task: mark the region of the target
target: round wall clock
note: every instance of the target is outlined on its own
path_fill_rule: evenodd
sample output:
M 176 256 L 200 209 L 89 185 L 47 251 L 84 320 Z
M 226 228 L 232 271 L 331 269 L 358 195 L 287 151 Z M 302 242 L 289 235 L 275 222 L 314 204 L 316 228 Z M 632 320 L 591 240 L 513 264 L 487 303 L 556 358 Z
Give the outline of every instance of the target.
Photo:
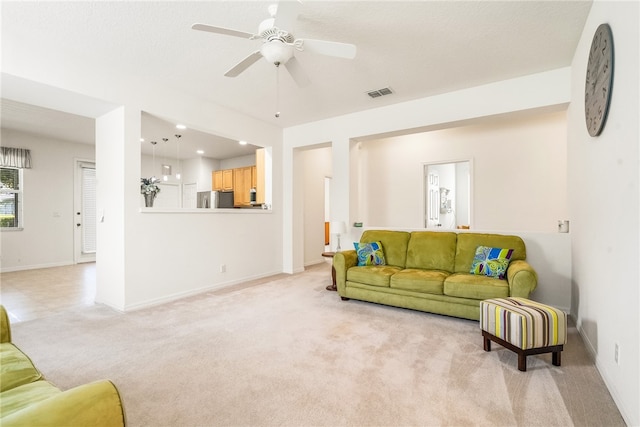
M 601 24 L 597 29 L 593 38 L 589 55 L 586 75 L 585 92 L 585 116 L 586 124 L 589 134 L 594 137 L 600 134 L 605 124 L 610 103 L 613 80 L 614 56 L 614 52 L 613 39 L 611 29 L 608 24 Z

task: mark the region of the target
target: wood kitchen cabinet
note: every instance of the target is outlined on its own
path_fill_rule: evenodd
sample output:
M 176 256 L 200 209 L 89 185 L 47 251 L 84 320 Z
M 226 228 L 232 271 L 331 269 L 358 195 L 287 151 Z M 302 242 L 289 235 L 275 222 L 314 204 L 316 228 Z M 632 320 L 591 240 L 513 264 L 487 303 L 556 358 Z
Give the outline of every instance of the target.
M 251 206 L 251 190 L 256 189 L 256 204 L 263 204 L 265 199 L 265 153 L 264 149 L 256 149 L 256 165 L 231 169 L 212 171 L 212 191 L 234 191 L 234 207 L 246 207 Z
M 212 173 L 212 187 L 213 191 L 234 191 L 234 178 L 233 169 L 229 169 L 227 170 L 217 170 Z
M 227 170 L 223 170 L 222 173 L 222 190 L 225 191 L 233 191 L 234 189 L 234 177 L 232 168 Z
M 253 181 L 252 185 L 256 190 L 256 203 L 261 204 L 265 203 L 265 149 L 261 148 L 256 150 L 256 165 L 254 171 L 253 177 Z
M 234 205 L 239 207 L 246 206 L 250 206 L 250 191 L 252 187 L 252 166 L 248 167 L 245 167 L 233 169 L 234 177 Z
M 212 173 L 212 190 L 215 191 L 222 191 L 222 170 L 217 170 Z

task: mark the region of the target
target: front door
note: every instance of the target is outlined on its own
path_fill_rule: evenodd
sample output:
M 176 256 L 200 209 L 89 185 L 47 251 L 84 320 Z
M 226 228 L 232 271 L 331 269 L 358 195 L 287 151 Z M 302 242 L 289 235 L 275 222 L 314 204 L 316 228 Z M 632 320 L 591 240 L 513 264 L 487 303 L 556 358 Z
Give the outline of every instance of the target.
M 75 174 L 74 221 L 73 225 L 74 229 L 74 259 L 75 263 L 89 262 L 95 262 L 97 245 L 96 238 L 97 219 L 96 202 L 96 176 L 95 163 L 90 161 L 82 161 L 78 160 L 76 163 Z

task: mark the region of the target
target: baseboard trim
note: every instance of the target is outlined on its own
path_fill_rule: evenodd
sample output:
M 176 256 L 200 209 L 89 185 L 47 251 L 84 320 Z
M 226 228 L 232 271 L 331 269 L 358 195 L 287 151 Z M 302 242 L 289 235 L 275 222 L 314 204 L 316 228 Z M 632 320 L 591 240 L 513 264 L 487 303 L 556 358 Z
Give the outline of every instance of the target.
M 602 364 L 594 345 L 591 342 L 582 327 L 582 322 L 578 319 L 574 318 L 577 329 L 584 343 L 586 348 L 590 355 L 598 372 L 603 380 L 617 407 L 623 419 L 628 426 L 633 425 L 630 418 L 627 414 L 631 413 L 624 405 L 620 398 L 620 394 L 615 386 L 607 374 L 607 371 Z
M 118 311 L 128 312 L 152 307 L 175 301 L 192 296 L 208 292 L 222 289 L 249 281 L 260 279 L 282 273 L 281 271 L 271 272 L 248 277 L 245 277 L 200 288 L 194 289 L 188 291 L 175 293 L 170 295 L 133 304 L 125 304 L 124 309 Z M 98 304 L 103 302 L 95 300 Z
M 52 263 L 32 265 L 19 266 L 4 268 L 0 267 L 0 273 L 5 273 L 17 271 L 33 270 L 47 268 L 66 266 L 74 265 L 74 262 L 61 262 L 57 263 Z
M 304 267 L 308 267 L 320 264 L 325 263 L 328 265 L 330 264 L 323 258 L 319 258 L 319 259 L 312 260 L 306 263 L 305 263 Z

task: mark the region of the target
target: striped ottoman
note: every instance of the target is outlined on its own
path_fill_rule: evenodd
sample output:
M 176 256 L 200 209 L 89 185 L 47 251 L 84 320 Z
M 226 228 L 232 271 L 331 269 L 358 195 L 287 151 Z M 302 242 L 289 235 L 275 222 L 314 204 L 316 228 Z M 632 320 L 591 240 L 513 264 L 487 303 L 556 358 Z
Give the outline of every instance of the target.
M 526 372 L 526 356 L 552 352 L 552 363 L 556 366 L 561 366 L 561 352 L 567 338 L 567 323 L 566 314 L 562 311 L 546 305 L 523 298 L 512 297 L 483 300 L 480 305 L 480 327 L 482 331 L 485 351 L 491 351 L 491 340 L 511 350 L 518 354 L 518 369 Z

